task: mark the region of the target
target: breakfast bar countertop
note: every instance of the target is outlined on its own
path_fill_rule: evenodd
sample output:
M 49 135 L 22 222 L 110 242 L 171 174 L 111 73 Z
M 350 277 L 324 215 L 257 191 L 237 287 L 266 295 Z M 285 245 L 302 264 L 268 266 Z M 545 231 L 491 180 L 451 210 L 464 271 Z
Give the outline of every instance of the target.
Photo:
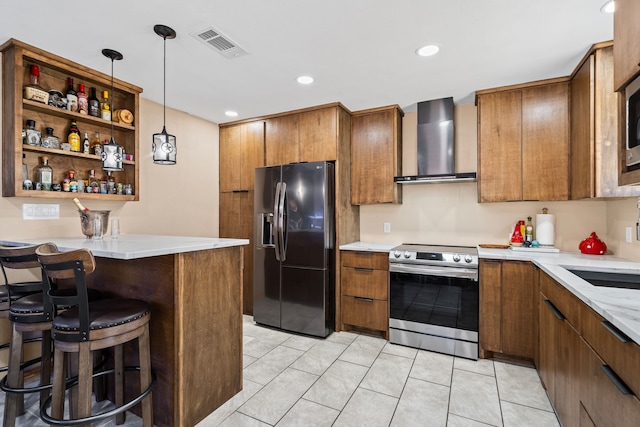
M 63 237 L 14 239 L 0 240 L 1 245 L 20 246 L 53 242 L 63 251 L 85 248 L 90 250 L 94 256 L 125 260 L 180 253 L 228 247 L 248 245 L 249 239 L 210 238 L 202 237 L 172 236 L 128 234 L 122 234 L 116 239 L 106 235 L 101 241 L 83 237 Z

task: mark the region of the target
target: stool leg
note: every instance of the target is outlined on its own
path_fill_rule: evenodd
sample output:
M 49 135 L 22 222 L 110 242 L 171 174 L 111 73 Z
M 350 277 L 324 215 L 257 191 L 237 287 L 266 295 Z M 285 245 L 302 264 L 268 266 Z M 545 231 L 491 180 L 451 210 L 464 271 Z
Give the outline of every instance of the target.
M 75 419 L 79 418 L 78 413 L 78 386 L 77 384 L 69 389 L 69 413 L 71 419 Z M 79 354 L 74 353 L 70 353 L 67 357 L 68 369 L 68 376 L 73 377 L 78 375 L 78 362 Z
M 96 402 L 101 402 L 107 398 L 106 393 L 106 382 L 104 376 L 99 376 L 94 379 L 93 385 Z M 103 355 L 103 350 L 98 350 L 93 352 L 94 366 L 95 366 L 101 363 Z
M 151 365 L 150 354 L 149 325 L 147 322 L 143 334 L 138 338 L 140 375 L 140 379 L 141 393 L 151 384 Z M 142 409 L 143 427 L 153 427 L 152 395 L 151 392 L 142 402 Z
M 92 353 L 89 342 L 84 342 L 79 344 L 78 377 L 78 418 L 83 418 L 91 416 L 92 383 L 93 363 Z
M 52 397 L 51 414 L 52 418 L 62 419 L 64 414 L 65 388 L 66 373 L 65 364 L 65 352 L 56 348 L 54 351 L 54 371 L 53 376 Z
M 11 387 L 20 387 L 21 377 L 21 365 L 23 349 L 23 335 L 21 331 L 16 330 L 15 323 L 12 324 L 10 347 L 10 353 L 7 376 L 7 385 Z M 24 401 L 22 394 L 12 393 L 6 393 L 4 413 L 3 426 L 8 427 L 15 427 L 16 418 L 23 410 Z
M 123 345 L 118 345 L 114 347 L 115 389 L 115 406 L 120 407 L 124 405 L 124 364 Z M 116 424 L 119 425 L 125 423 L 125 412 L 116 415 Z
M 51 380 L 51 373 L 52 351 L 51 344 L 52 346 L 51 333 L 50 329 L 42 332 L 41 369 L 40 384 L 43 385 L 50 384 Z M 44 390 L 40 392 L 40 405 L 42 405 L 49 395 L 50 390 Z

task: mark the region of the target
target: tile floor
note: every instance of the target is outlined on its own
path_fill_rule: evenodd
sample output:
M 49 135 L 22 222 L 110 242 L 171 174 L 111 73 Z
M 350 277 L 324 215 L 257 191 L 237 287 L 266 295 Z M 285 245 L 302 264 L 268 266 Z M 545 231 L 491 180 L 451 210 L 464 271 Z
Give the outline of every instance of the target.
M 346 332 L 335 333 L 323 340 L 291 334 L 258 326 L 250 316 L 244 316 L 244 379 L 243 390 L 199 423 L 197 427 L 290 426 L 353 426 L 362 427 L 393 426 L 452 427 L 511 426 L 560 427 L 535 369 L 491 360 L 474 361 L 395 345 L 378 338 Z M 17 426 L 45 426 L 38 418 L 38 404 L 36 395 L 28 397 L 26 414 L 18 419 Z M 141 426 L 141 419 L 128 413 L 126 426 Z M 110 420 L 98 425 L 111 426 L 116 424 Z M 4 409 L 4 395 L 0 399 L 0 410 Z

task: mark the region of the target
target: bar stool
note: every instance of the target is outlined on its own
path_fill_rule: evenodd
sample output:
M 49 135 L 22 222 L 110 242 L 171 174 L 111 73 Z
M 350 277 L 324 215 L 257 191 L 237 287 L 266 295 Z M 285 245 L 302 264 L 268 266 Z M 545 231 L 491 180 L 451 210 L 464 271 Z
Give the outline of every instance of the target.
M 9 345 L 9 363 L 7 369 L 7 376 L 0 381 L 0 385 L 6 393 L 3 424 L 6 427 L 14 427 L 16 416 L 24 414 L 24 393 L 40 392 L 41 404 L 47 397 L 50 389 L 51 365 L 51 337 L 50 330 L 53 313 L 51 305 L 46 306 L 43 302 L 43 280 L 33 281 L 9 282 L 6 273 L 6 269 L 25 270 L 37 268 L 40 275 L 42 274 L 35 250 L 38 246 L 16 247 L 0 246 L 0 265 L 5 279 L 7 294 L 7 300 L 3 303 L 8 305 L 7 315 L 11 321 L 11 337 Z M 24 333 L 40 332 L 42 336 L 41 357 L 22 363 L 24 343 L 38 339 L 24 339 Z M 41 361 L 40 376 L 40 383 L 37 387 L 24 388 L 24 368 L 38 362 Z
M 124 412 L 141 402 L 144 426 L 153 427 L 151 391 L 156 379 L 151 370 L 149 336 L 150 307 L 148 303 L 136 299 L 115 298 L 89 302 L 87 297 L 86 276 L 95 270 L 95 260 L 90 251 L 83 249 L 59 253 L 54 245 L 42 245 L 36 252 L 44 273 L 45 283 L 49 286 L 48 295 L 53 305 L 74 306 L 58 314 L 52 322 L 52 332 L 54 344 L 54 367 L 52 396 L 42 405 L 40 415 L 43 420 L 52 425 L 74 425 L 90 423 L 116 415 L 116 423 L 124 423 Z M 91 415 L 92 367 L 91 351 L 114 347 L 115 379 L 115 409 L 97 414 Z M 79 357 L 77 419 L 63 419 L 65 394 L 65 356 L 69 353 L 77 353 Z M 124 405 L 123 374 L 125 370 L 140 370 L 140 395 Z M 124 367 L 122 345 L 137 338 L 140 367 Z M 76 295 L 58 295 L 51 285 L 52 280 L 68 280 L 75 281 Z M 51 416 L 46 412 L 51 399 Z

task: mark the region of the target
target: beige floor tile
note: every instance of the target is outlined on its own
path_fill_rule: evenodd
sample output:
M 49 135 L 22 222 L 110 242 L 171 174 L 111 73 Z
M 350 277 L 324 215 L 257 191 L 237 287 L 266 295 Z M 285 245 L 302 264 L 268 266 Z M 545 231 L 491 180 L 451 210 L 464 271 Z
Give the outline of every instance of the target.
M 364 389 L 358 388 L 339 416 L 334 424 L 334 427 L 387 427 L 391 420 L 398 401 L 396 398 Z
M 380 338 L 371 337 L 363 335 L 359 335 L 340 356 L 340 360 L 370 367 L 378 356 L 380 352 L 385 345 L 387 341 Z
M 294 335 L 282 343 L 282 345 L 288 347 L 293 348 L 298 350 L 307 351 L 319 342 L 322 342 L 322 340 L 314 338 L 304 336 Z
M 276 424 L 298 400 L 311 386 L 318 378 L 318 376 L 290 368 L 288 368 L 271 382 L 259 391 L 243 405 L 237 411 L 272 425 Z
M 409 378 L 404 389 L 392 420 L 391 427 L 421 427 L 425 426 L 434 427 L 445 427 L 447 422 L 447 414 L 450 390 L 449 387 L 425 381 Z
M 322 405 L 302 399 L 300 399 L 282 419 L 276 425 L 276 427 L 331 427 L 340 412 Z
M 400 397 L 412 366 L 413 361 L 410 359 L 385 353 L 381 353 L 377 358 L 371 367 L 360 385 L 360 387 L 395 397 Z
M 245 354 L 243 354 L 243 369 L 246 368 L 253 363 L 259 359 Z
M 243 379 L 243 386 L 242 390 L 218 408 L 195 426 L 200 427 L 212 427 L 218 425 L 237 410 L 243 404 L 262 388 L 262 385 Z
M 282 346 L 278 346 L 263 357 L 253 363 L 243 370 L 243 374 L 246 379 L 260 384 L 265 385 L 276 377 L 299 358 L 304 352 L 294 349 Z
M 349 332 L 335 332 L 326 338 L 327 341 L 330 341 L 348 345 L 352 343 L 359 335 L 355 333 Z
M 383 348 L 382 353 L 392 354 L 393 355 L 400 356 L 412 359 L 416 359 L 415 358 L 418 352 L 418 349 L 390 343 L 391 342 L 387 342 Z
M 513 403 L 502 401 L 502 410 L 504 425 L 504 427 L 561 427 L 555 414 L 555 413 Z
M 342 410 L 368 371 L 367 367 L 338 360 L 320 377 L 304 396 L 304 398 L 319 404 L 333 408 L 337 410 Z
M 472 360 L 461 358 L 456 357 L 454 361 L 454 369 L 458 369 L 490 376 L 495 376 L 494 364 L 493 360 L 489 359 L 484 359 Z
M 495 368 L 499 394 L 501 400 L 548 411 L 553 411 L 552 406 L 544 389 L 541 384 L 539 377 L 535 369 L 502 362 L 495 362 Z
M 502 426 L 502 420 L 500 406 L 495 378 L 480 374 L 457 369 L 454 369 L 452 382 L 449 408 L 449 412 L 458 415 L 471 419 L 493 425 L 498 426 Z
M 447 423 L 447 427 L 486 427 L 491 425 L 480 422 L 449 413 Z
M 344 352 L 347 347 L 346 345 L 328 341 L 322 341 L 317 343 L 292 364 L 291 367 L 297 369 L 317 375 L 322 375 L 340 355 Z
M 410 373 L 410 377 L 447 386 L 451 386 L 451 381 L 454 357 L 452 356 L 420 350 L 417 354 Z
M 236 412 L 226 419 L 225 419 L 223 423 L 218 426 L 223 427 L 269 427 L 269 424 L 264 423 L 258 420 L 245 415 L 241 413 Z

